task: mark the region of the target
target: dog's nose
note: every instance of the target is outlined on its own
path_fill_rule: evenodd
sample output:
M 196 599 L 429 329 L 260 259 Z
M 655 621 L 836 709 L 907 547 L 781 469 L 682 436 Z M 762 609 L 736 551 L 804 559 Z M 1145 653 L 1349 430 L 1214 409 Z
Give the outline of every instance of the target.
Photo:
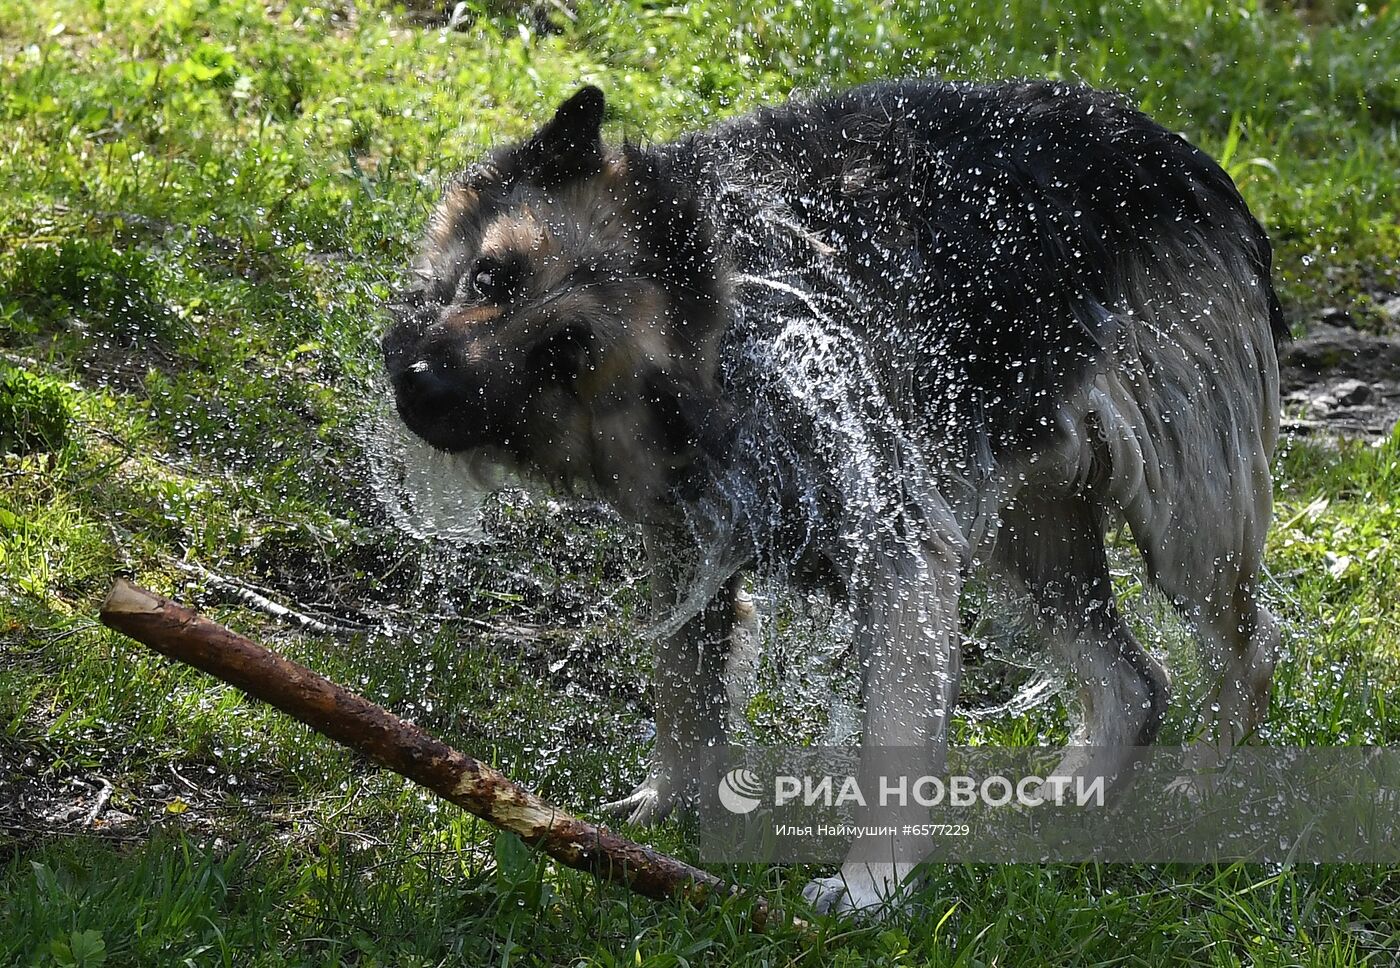
M 453 374 L 423 359 L 405 368 L 398 378 L 398 390 L 399 412 L 409 422 L 409 426 L 417 426 L 426 422 L 435 423 L 462 406 L 463 398 L 463 388 L 460 381 L 455 379 Z
M 439 411 L 449 404 L 454 392 L 452 384 L 439 369 L 426 361 L 420 360 L 409 365 L 399 375 L 397 381 L 401 398 L 411 403 L 415 410 L 427 414 Z

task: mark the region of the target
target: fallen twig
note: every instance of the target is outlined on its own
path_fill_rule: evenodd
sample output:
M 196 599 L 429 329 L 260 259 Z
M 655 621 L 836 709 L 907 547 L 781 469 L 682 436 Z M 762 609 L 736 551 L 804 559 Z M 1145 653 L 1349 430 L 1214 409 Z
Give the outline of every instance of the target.
M 377 633 L 408 637 L 411 633 L 411 628 L 395 623 L 380 611 L 342 609 L 356 612 L 360 621 L 355 624 L 327 621 L 304 610 L 305 606 L 284 605 L 273 599 L 271 590 L 214 572 L 194 562 L 170 558 L 171 565 L 232 594 L 247 606 L 306 631 L 342 637 Z M 422 621 L 464 624 L 500 638 L 531 640 L 543 637 L 543 630 L 536 627 L 509 623 L 495 623 L 470 616 L 456 615 L 422 614 L 414 617 Z
M 101 611 L 102 622 L 161 653 L 200 669 L 285 712 L 332 739 L 354 749 L 503 830 L 510 831 L 566 866 L 589 872 L 653 899 L 684 897 L 698 904 L 733 894 L 739 890 L 715 876 L 552 806 L 490 766 L 456 751 L 422 729 L 317 674 L 177 604 L 123 580 L 117 580 Z M 773 922 L 776 914 L 762 898 L 756 898 L 751 916 L 756 929 Z
M 328 623 L 272 600 L 248 584 L 213 572 L 196 563 L 184 561 L 174 561 L 176 567 L 234 595 L 246 605 L 280 620 L 296 625 L 306 631 L 330 635 L 346 635 L 365 634 L 369 629 L 345 625 Z
M 89 827 L 94 825 L 107 805 L 114 791 L 114 785 L 104 777 L 96 777 L 103 785 L 92 808 L 88 811 L 83 824 Z

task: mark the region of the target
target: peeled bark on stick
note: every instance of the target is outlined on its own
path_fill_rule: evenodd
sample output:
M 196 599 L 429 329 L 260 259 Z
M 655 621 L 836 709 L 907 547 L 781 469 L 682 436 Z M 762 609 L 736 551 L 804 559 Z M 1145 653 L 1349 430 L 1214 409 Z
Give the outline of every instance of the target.
M 287 713 L 326 736 L 361 753 L 501 829 L 509 831 L 565 865 L 623 885 L 653 899 L 684 897 L 698 903 L 738 891 L 713 875 L 552 806 L 490 766 L 455 750 L 420 728 L 322 676 L 178 604 L 120 579 L 109 593 L 100 613 L 101 622 L 169 657 L 194 666 Z M 756 900 L 752 916 L 756 927 L 761 928 L 774 916 L 762 899 Z

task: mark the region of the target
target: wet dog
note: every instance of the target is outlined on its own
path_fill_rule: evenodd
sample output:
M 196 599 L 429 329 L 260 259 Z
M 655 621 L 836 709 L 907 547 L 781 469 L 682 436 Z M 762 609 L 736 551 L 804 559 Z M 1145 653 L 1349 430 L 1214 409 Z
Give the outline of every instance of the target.
M 1025 82 L 978 86 L 911 79 L 792 101 L 657 146 L 603 142 L 604 94 L 584 87 L 528 140 L 496 150 L 448 185 L 382 348 L 402 419 L 414 433 L 473 472 L 501 470 L 553 490 L 605 500 L 642 529 L 662 631 L 655 664 L 657 742 L 648 778 L 616 806 L 638 822 L 661 816 L 694 790 L 693 751 L 725 740 L 722 675 L 742 569 L 828 590 L 851 608 L 863 670 L 864 748 L 919 747 L 939 769 L 958 681 L 958 597 L 973 570 L 991 571 L 1016 587 L 1032 621 L 1073 672 L 1084 719 L 1057 772 L 1114 778 L 1157 731 L 1167 704 L 1168 675 L 1122 622 L 1112 593 L 1103 537 L 1111 522 L 1125 518 L 1153 581 L 1194 625 L 1215 684 L 1205 742 L 1219 755 L 1248 734 L 1264 716 L 1279 632 L 1255 593 L 1271 506 L 1270 463 L 1279 425 L 1276 343 L 1286 331 L 1271 283 L 1271 246 L 1228 177 L 1208 156 L 1111 95 L 1065 84 Z M 825 911 L 868 908 L 900 892 L 917 858 L 897 843 L 882 863 L 847 862 L 839 876 L 812 882 L 807 894 Z

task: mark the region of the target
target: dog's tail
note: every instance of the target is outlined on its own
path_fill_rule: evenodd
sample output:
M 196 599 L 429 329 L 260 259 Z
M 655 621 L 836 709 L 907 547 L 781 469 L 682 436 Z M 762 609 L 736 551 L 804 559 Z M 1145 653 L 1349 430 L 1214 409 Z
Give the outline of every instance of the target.
M 1244 229 L 1249 260 L 1264 291 L 1267 301 L 1271 329 L 1276 345 L 1291 339 L 1291 331 L 1273 283 L 1273 249 L 1267 234 L 1249 208 L 1233 180 L 1208 154 L 1176 135 L 1172 135 L 1194 160 L 1192 174 L 1209 192 L 1226 201 Z
M 1273 285 L 1271 273 L 1272 251 L 1267 238 L 1263 238 L 1261 243 L 1264 253 L 1260 272 L 1266 289 L 1269 308 L 1271 328 L 1276 344 L 1281 344 L 1291 338 L 1291 330 Z
M 1251 261 L 1266 295 L 1270 320 L 1270 326 L 1276 346 L 1291 339 L 1291 330 L 1274 286 L 1272 273 L 1273 255 L 1272 246 L 1266 232 L 1250 211 L 1233 182 L 1226 173 L 1217 168 L 1222 179 L 1227 183 L 1242 216 L 1250 230 L 1250 251 Z

